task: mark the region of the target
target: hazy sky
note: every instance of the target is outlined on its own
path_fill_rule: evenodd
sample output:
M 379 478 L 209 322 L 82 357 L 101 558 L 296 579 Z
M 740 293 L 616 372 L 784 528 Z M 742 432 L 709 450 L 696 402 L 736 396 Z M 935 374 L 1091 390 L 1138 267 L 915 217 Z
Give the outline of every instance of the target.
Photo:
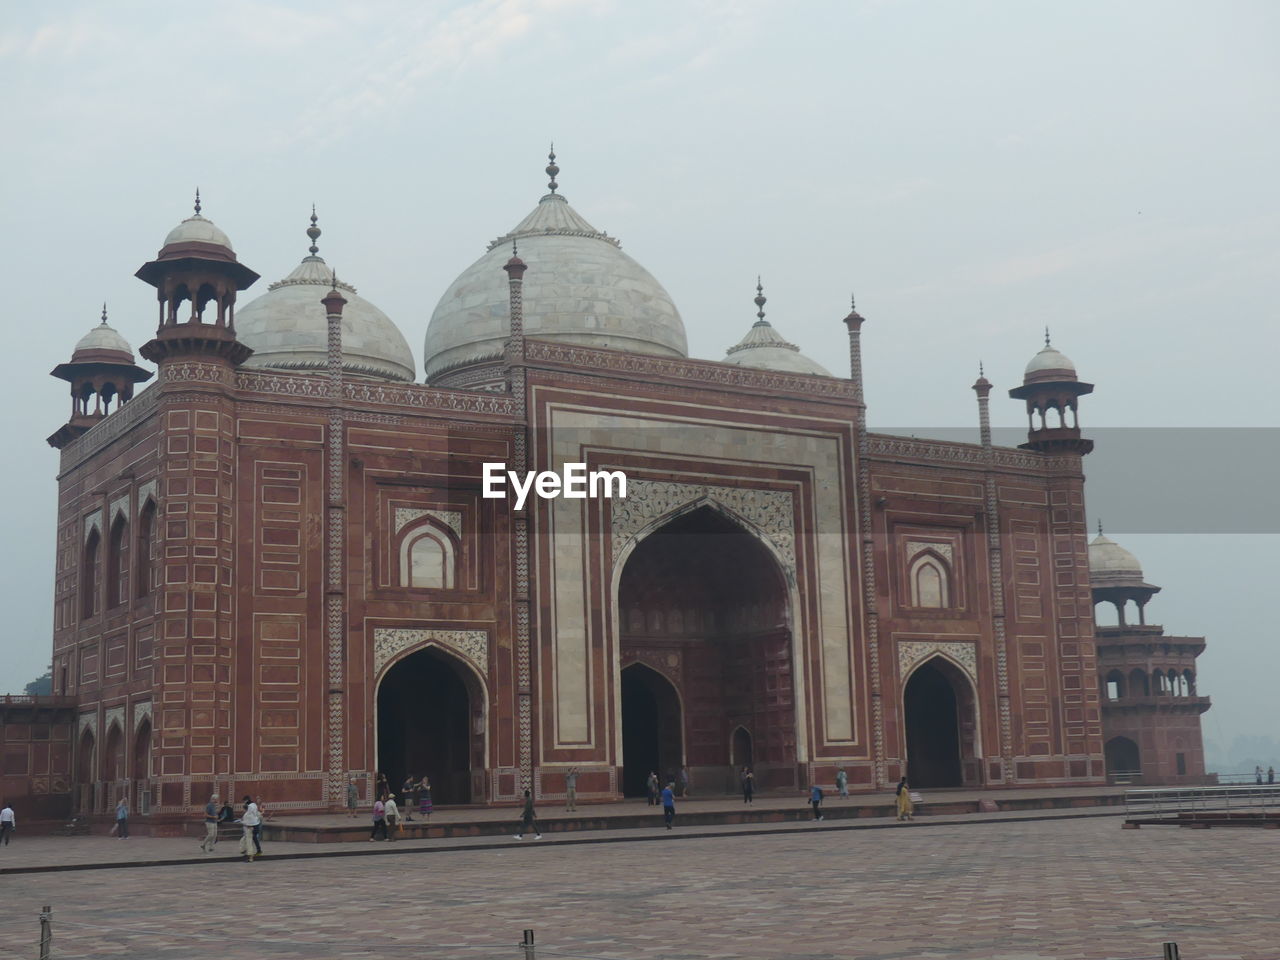
M 1276 381 L 1280 171 L 1280 5 L 1270 3 L 653 2 L 542 0 L 491 2 L 148 2 L 21 4 L 9 0 L 0 29 L 0 221 L 5 321 L 14 355 L 0 412 L 5 470 L 6 626 L 0 642 L 0 689 L 18 690 L 49 662 L 57 454 L 43 442 L 69 415 L 66 385 L 47 376 L 109 303 L 111 322 L 137 349 L 155 330 L 153 290 L 131 276 L 186 214 L 198 184 L 207 216 L 229 233 L 241 260 L 264 276 L 242 304 L 298 263 L 312 201 L 320 213 L 322 256 L 401 326 L 421 367 L 425 323 L 447 283 L 530 210 L 544 191 L 546 142 L 556 140 L 562 192 L 589 221 L 612 234 L 665 285 L 683 314 L 693 356 L 719 359 L 753 321 L 755 274 L 763 274 L 769 320 L 816 359 L 843 373 L 849 291 L 867 319 L 863 351 L 872 426 L 921 433 L 973 425 L 976 364 L 985 360 L 996 424 L 1020 428 L 1025 414 L 1006 394 L 1041 343 L 1044 325 L 1097 391 L 1082 401 L 1081 422 L 1100 442 L 1086 468 L 1108 470 L 1109 503 L 1158 504 L 1138 522 L 1105 515 L 1108 532 L 1137 553 L 1161 592 L 1149 612 L 1173 633 L 1208 636 L 1199 686 L 1216 700 L 1204 729 L 1213 740 L 1276 729 L 1280 650 L 1273 605 L 1280 512 L 1267 494 L 1276 480 Z M 1165 455 L 1120 457 L 1137 430 L 1158 427 Z

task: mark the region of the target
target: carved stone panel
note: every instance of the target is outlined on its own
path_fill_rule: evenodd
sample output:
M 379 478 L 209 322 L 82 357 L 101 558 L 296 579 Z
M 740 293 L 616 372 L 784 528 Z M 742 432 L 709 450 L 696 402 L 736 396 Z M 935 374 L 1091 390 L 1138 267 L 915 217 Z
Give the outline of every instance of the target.
M 962 668 L 977 688 L 977 662 L 976 643 L 963 641 L 898 641 L 898 661 L 900 678 L 905 679 L 916 666 L 935 654 L 942 654 Z
M 401 628 L 374 628 L 374 675 L 380 674 L 397 655 L 405 651 L 433 644 L 460 655 L 476 666 L 482 676 L 487 676 L 488 664 L 488 633 L 482 630 L 440 630 Z
M 615 564 L 624 547 L 643 529 L 654 521 L 687 506 L 708 500 L 745 522 L 751 530 L 774 546 L 791 584 L 796 580 L 794 514 L 792 492 L 636 479 L 628 479 L 626 498 L 616 501 L 612 515 L 612 554 Z
M 424 508 L 396 507 L 394 514 L 394 532 L 399 533 L 405 526 L 422 517 L 428 516 L 439 521 L 451 530 L 461 539 L 462 533 L 462 511 L 454 511 Z

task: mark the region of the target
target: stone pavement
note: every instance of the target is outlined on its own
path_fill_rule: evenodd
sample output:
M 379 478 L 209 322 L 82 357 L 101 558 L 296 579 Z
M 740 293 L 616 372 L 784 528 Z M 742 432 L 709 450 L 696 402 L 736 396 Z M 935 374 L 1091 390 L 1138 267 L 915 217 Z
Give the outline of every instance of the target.
M 262 860 L 252 864 L 221 858 L 184 865 L 1 876 L 0 958 L 34 959 L 40 904 L 54 906 L 54 958 L 192 958 L 458 958 L 518 960 L 520 931 L 535 929 L 538 958 L 603 958 L 607 960 L 706 960 L 743 957 L 777 960 L 1013 960 L 1156 958 L 1163 940 L 1178 941 L 1184 960 L 1259 960 L 1280 956 L 1280 872 L 1273 870 L 1275 833 L 1258 831 L 1120 830 L 1121 817 L 919 823 L 882 829 L 811 828 L 762 833 L 741 830 L 704 838 L 657 830 L 654 842 L 525 842 L 495 849 L 461 848 L 426 856 L 385 856 L 396 844 L 366 844 L 379 855 Z M 16 841 L 0 857 L 29 856 Z M 135 844 L 86 837 L 65 843 Z

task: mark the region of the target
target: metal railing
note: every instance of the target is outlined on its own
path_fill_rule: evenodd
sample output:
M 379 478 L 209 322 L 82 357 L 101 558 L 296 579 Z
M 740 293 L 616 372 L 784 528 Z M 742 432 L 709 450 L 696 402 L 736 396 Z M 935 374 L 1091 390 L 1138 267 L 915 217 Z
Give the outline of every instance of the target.
M 1127 790 L 1123 798 L 1128 819 L 1145 818 L 1191 820 L 1212 818 L 1221 819 L 1224 815 L 1243 814 L 1280 816 L 1280 785 L 1251 784 L 1172 788 L 1147 788 Z

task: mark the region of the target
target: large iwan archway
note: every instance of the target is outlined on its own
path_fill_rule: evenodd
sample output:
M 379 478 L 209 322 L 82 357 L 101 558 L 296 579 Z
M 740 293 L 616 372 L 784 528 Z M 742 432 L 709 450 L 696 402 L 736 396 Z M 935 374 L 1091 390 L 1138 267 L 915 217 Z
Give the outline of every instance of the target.
M 394 664 L 380 680 L 377 698 L 377 744 L 378 770 L 385 775 L 393 793 L 398 794 L 405 777 L 430 779 L 433 804 L 463 804 L 484 799 L 476 795 L 473 771 L 484 770 L 483 720 L 483 695 L 475 675 L 453 657 L 432 646 L 409 655 Z
M 734 742 L 735 730 L 750 731 L 750 756 L 759 789 L 797 787 L 796 721 L 789 591 L 783 571 L 769 548 L 737 522 L 709 505 L 679 515 L 643 539 L 627 559 L 619 579 L 618 600 L 622 678 L 618 718 L 622 731 L 624 793 L 642 793 L 648 764 L 658 761 L 660 778 L 687 767 L 695 794 L 737 792 L 740 783 L 734 765 L 743 746 Z M 655 709 L 676 723 L 670 703 L 678 705 L 682 755 L 673 757 L 677 741 L 674 733 L 664 733 L 655 759 L 653 733 L 644 731 L 646 713 Z M 664 683 L 674 692 L 674 700 L 658 694 Z
M 942 657 L 934 657 L 916 668 L 907 680 L 903 696 L 903 713 L 906 733 L 907 777 L 913 787 L 928 788 L 955 787 L 978 784 L 979 769 L 977 759 L 975 701 L 973 688 L 967 676 L 952 662 Z

